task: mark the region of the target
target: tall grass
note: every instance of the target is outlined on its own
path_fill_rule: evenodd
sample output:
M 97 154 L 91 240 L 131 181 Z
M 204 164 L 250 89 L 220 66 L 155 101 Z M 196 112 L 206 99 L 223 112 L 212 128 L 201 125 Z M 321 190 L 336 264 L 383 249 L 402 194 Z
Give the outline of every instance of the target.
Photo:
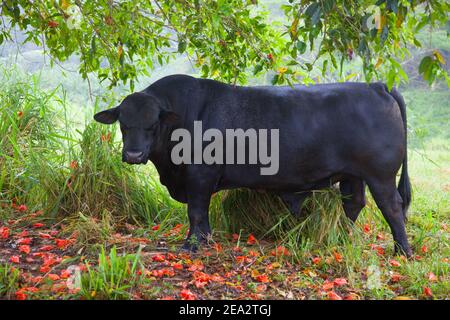
M 13 202 L 24 203 L 32 210 L 43 209 L 48 219 L 73 218 L 80 222 L 95 221 L 99 219 L 130 220 L 152 224 L 167 218 L 161 213 L 178 213 L 183 210 L 182 206 L 175 205 L 155 179 L 131 166 L 123 164 L 121 160 L 121 143 L 116 137 L 116 128 L 99 125 L 88 118 L 83 128 L 74 130 L 64 96 L 59 87 L 49 93 L 39 89 L 39 78 L 33 75 L 32 81 L 5 81 L 5 85 L 0 92 L 0 200 L 3 204 L 1 210 L 7 210 Z M 80 217 L 89 217 L 94 219 L 80 219 Z

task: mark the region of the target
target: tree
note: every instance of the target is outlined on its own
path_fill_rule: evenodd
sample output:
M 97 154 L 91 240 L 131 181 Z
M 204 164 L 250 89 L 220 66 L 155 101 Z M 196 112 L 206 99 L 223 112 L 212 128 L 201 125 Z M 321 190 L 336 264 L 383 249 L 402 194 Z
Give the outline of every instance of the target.
M 26 40 L 43 46 L 52 59 L 62 61 L 75 54 L 80 56 L 79 72 L 85 77 L 95 72 L 100 80 L 109 80 L 111 87 L 121 81 L 128 82 L 133 90 L 135 80 L 139 75 L 146 74 L 158 64 L 166 64 L 175 56 L 185 54 L 201 71 L 201 76 L 219 79 L 232 83 L 244 83 L 249 72 L 256 75 L 271 70 L 276 71 L 272 83 L 277 84 L 299 82 L 308 83 L 312 81 L 311 72 L 319 68 L 323 72 L 342 72 L 342 64 L 359 56 L 362 60 L 362 68 L 367 82 L 376 78 L 384 78 L 390 86 L 408 78 L 399 63 L 408 53 L 408 47 L 421 45 L 414 35 L 425 26 L 434 27 L 447 23 L 450 5 L 447 1 L 427 0 L 365 0 L 361 1 L 341 0 L 288 0 L 280 2 L 289 23 L 285 26 L 270 22 L 262 6 L 257 0 L 146 0 L 95 0 L 3 0 L 1 4 L 0 43 L 11 38 L 11 30 L 18 27 L 27 34 Z M 431 55 L 424 57 L 418 67 L 425 80 L 432 84 L 437 78 L 445 78 L 450 87 L 450 79 L 444 67 L 445 61 L 441 53 L 435 50 Z M 305 62 L 302 57 L 308 49 L 314 53 L 314 59 Z

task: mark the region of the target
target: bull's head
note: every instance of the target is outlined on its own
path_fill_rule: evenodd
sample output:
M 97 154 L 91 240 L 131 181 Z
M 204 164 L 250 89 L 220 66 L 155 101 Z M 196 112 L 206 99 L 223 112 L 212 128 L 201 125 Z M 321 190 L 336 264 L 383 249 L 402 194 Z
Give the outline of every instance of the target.
M 123 141 L 122 160 L 130 164 L 145 164 L 149 159 L 150 154 L 160 146 L 161 140 L 167 138 L 162 136 L 164 129 L 173 125 L 179 121 L 179 116 L 175 113 L 167 110 L 167 105 L 163 103 L 160 99 L 152 95 L 141 92 L 137 92 L 126 97 L 119 106 L 98 113 L 94 115 L 94 119 L 99 122 L 105 124 L 112 124 L 119 120 Z

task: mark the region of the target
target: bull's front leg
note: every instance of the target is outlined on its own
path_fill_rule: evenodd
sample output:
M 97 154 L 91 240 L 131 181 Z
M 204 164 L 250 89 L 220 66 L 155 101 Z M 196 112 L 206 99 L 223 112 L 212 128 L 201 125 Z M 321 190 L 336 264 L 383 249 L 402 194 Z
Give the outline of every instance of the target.
M 188 194 L 188 214 L 190 226 L 189 233 L 187 238 L 182 248 L 181 249 L 195 252 L 201 244 L 207 243 L 207 242 L 211 235 L 211 229 L 209 223 L 209 218 L 208 213 L 211 195 L 211 193 L 202 191 L 204 192 L 193 192 Z

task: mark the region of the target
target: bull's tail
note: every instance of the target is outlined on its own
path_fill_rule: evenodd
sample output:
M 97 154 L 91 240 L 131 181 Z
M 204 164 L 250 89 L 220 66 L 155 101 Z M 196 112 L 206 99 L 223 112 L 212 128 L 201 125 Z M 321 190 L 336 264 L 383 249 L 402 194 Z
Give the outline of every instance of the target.
M 391 95 L 396 101 L 399 106 L 403 122 L 405 133 L 405 155 L 403 161 L 401 174 L 398 186 L 398 191 L 403 201 L 402 206 L 403 214 L 405 221 L 407 217 L 407 211 L 409 206 L 411 202 L 411 187 L 410 180 L 408 175 L 407 160 L 407 148 L 406 150 L 407 142 L 407 129 L 406 106 L 404 100 L 401 94 L 394 88 L 390 92 Z

